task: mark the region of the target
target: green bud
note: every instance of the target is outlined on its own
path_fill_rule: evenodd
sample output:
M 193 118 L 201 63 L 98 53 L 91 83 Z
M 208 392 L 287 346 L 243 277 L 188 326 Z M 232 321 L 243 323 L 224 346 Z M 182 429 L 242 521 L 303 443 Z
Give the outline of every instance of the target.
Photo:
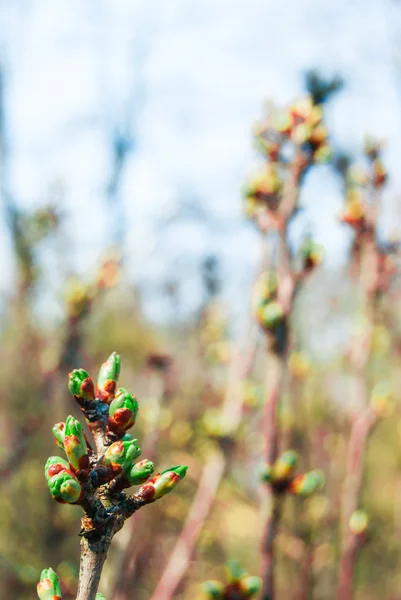
M 65 428 L 65 424 L 64 422 L 60 422 L 56 424 L 55 424 L 52 430 L 56 443 L 60 448 L 64 450 L 64 442 Z
M 81 486 L 72 471 L 62 471 L 51 477 L 48 481 L 49 490 L 56 501 L 63 503 L 69 503 L 74 504 L 79 500 L 82 491 Z
M 78 400 L 80 399 L 90 401 L 94 401 L 95 397 L 95 390 L 93 381 L 90 377 L 88 373 L 83 369 L 74 369 L 69 375 L 68 387 L 70 391 Z
M 103 363 L 100 369 L 97 385 L 99 398 L 105 402 L 109 403 L 114 397 L 115 392 L 120 372 L 121 360 L 119 355 L 115 352 L 113 352 L 105 363 Z
M 105 596 L 103 594 L 99 593 L 97 593 L 96 596 L 96 600 L 106 600 Z
M 272 329 L 278 325 L 282 320 L 284 316 L 284 311 L 282 305 L 277 301 L 271 301 L 265 306 L 260 310 L 260 319 L 262 326 L 268 329 Z
M 353 512 L 350 519 L 349 524 L 350 531 L 356 535 L 360 535 L 366 532 L 368 527 L 369 521 L 368 517 L 365 511 L 361 509 L 357 509 L 357 510 Z
M 149 503 L 150 503 L 162 497 L 174 489 L 185 475 L 188 467 L 186 466 L 174 466 L 156 475 L 142 486 L 138 492 L 138 496 L 140 496 Z
M 223 597 L 224 589 L 224 585 L 220 582 L 216 580 L 211 580 L 204 583 L 203 586 L 205 593 L 208 594 L 209 598 L 212 599 L 219 599 Z
M 60 472 L 65 471 L 69 471 L 70 467 L 69 463 L 65 460 L 57 456 L 51 456 L 47 461 L 45 467 L 45 475 L 47 480 L 48 480 L 55 475 Z
M 75 471 L 85 470 L 89 470 L 89 462 L 88 451 L 81 423 L 73 417 L 69 416 L 66 421 L 65 425 L 64 446 L 65 451 L 70 464 Z
M 240 586 L 241 590 L 246 597 L 251 597 L 256 594 L 261 590 L 262 585 L 262 581 L 260 577 L 256 576 L 247 576 L 242 578 L 240 582 Z
M 290 478 L 293 474 L 295 470 L 297 463 L 298 457 L 296 452 L 292 450 L 288 450 L 281 455 L 276 461 L 273 467 L 273 474 L 272 474 L 274 482 L 281 482 L 286 480 Z
M 290 485 L 290 491 L 295 494 L 303 496 L 309 496 L 318 491 L 323 487 L 325 480 L 324 474 L 320 471 L 316 470 L 301 474 L 294 478 Z
M 120 388 L 116 394 L 110 405 L 108 423 L 109 429 L 113 431 L 126 430 L 133 426 L 135 422 L 138 410 L 138 403 L 135 397 L 127 392 L 124 388 Z
M 37 593 L 40 600 L 61 600 L 62 597 L 58 579 L 56 573 L 50 568 L 42 571 L 39 582 L 37 586 Z
M 140 456 L 141 450 L 138 445 L 138 440 L 132 439 L 133 440 L 124 441 L 120 440 L 110 445 L 107 449 L 102 459 L 102 463 L 107 466 L 111 466 L 117 473 L 121 472 L 122 470 L 126 471 L 131 468 L 134 460 Z
M 125 475 L 130 485 L 140 485 L 146 482 L 151 475 L 153 474 L 154 470 L 154 463 L 147 459 L 143 459 L 132 466 L 131 469 L 125 472 Z
M 245 572 L 240 566 L 239 562 L 235 559 L 230 559 L 232 560 L 227 561 L 226 566 L 227 579 L 231 583 L 239 581 L 245 574 Z

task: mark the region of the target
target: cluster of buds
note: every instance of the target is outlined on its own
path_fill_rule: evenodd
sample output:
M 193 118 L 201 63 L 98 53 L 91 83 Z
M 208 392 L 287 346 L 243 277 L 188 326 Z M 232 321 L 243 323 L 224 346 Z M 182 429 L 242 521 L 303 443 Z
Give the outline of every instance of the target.
M 303 496 L 309 496 L 318 491 L 323 487 L 325 480 L 323 473 L 318 470 L 310 471 L 302 474 L 296 475 L 296 470 L 298 459 L 297 453 L 292 450 L 287 450 L 275 461 L 273 465 L 265 465 L 262 474 L 262 480 L 272 486 L 275 493 L 280 494 L 286 492 L 296 495 Z
M 127 431 L 135 422 L 138 410 L 137 400 L 123 388 L 116 390 L 121 366 L 120 356 L 113 352 L 105 363 L 101 366 L 96 387 L 88 373 L 83 369 L 74 370 L 69 376 L 69 389 L 83 411 L 90 428 L 103 430 L 106 450 L 102 456 L 96 457 L 85 436 L 81 423 L 70 415 L 64 423 L 58 423 L 52 428 L 57 445 L 64 450 L 67 460 L 57 457 L 50 457 L 46 463 L 45 472 L 51 494 L 57 501 L 88 506 L 88 496 L 98 487 L 107 485 L 109 493 L 116 493 L 134 485 L 143 485 L 136 496 L 145 504 L 152 502 L 170 492 L 185 475 L 187 467 L 178 466 L 173 467 L 154 476 L 154 464 L 146 459 L 136 462 L 141 453 L 138 443 Z
M 257 124 L 254 132 L 257 146 L 267 162 L 263 168 L 250 182 L 245 190 L 245 210 L 248 217 L 260 223 L 264 220 L 268 227 L 276 228 L 280 226 L 280 208 L 286 172 L 289 167 L 296 169 L 298 182 L 311 164 L 329 161 L 332 153 L 328 138 L 328 131 L 323 122 L 323 108 L 321 103 L 317 103 L 311 95 L 299 100 L 284 110 L 273 110 L 268 118 Z M 291 161 L 286 160 L 288 155 L 293 156 Z M 288 150 L 288 145 L 293 148 Z
M 323 105 L 315 102 L 311 95 L 298 100 L 286 109 L 276 110 L 265 120 L 255 127 L 256 142 L 259 149 L 271 162 L 283 161 L 282 153 L 285 142 L 291 142 L 304 152 L 309 162 L 324 162 L 331 158 L 331 149 L 328 139 L 328 131 L 323 122 Z
M 284 321 L 285 317 L 284 309 L 278 299 L 278 290 L 277 277 L 275 272 L 266 272 L 261 274 L 255 284 L 252 295 L 252 305 L 255 316 L 258 322 L 265 331 L 274 331 Z
M 141 450 L 138 445 L 138 440 L 131 438 L 128 433 L 125 439 L 115 442 L 108 447 L 101 460 L 102 465 L 107 468 L 113 480 L 109 488 L 115 491 L 127 488 L 133 485 L 138 485 L 143 483 L 154 473 L 154 466 L 152 462 L 145 459 L 137 463 L 133 462 L 141 455 Z
M 213 364 L 226 363 L 230 358 L 230 345 L 227 339 L 227 319 L 224 311 L 221 305 L 215 301 L 210 303 L 204 310 L 201 319 L 201 323 L 200 340 L 203 351 L 207 359 Z
M 375 207 L 373 203 L 366 200 L 370 190 L 380 190 L 387 180 L 387 172 L 381 157 L 382 149 L 380 144 L 370 139 L 365 143 L 365 153 L 368 163 L 367 169 L 359 165 L 352 165 L 347 168 L 345 172 L 345 192 L 346 202 L 344 210 L 340 217 L 341 221 L 351 226 L 356 233 L 362 233 L 368 228 L 372 226 L 371 222 L 375 214 Z
M 62 600 L 62 597 L 59 580 L 56 574 L 51 567 L 47 569 L 44 569 L 41 573 L 40 580 L 37 586 L 37 593 L 40 600 Z M 106 600 L 103 594 L 97 592 L 96 596 L 96 600 Z
M 227 580 L 226 584 L 216 580 L 208 581 L 204 583 L 204 590 L 207 596 L 210 600 L 214 599 L 229 600 L 240 600 L 254 597 L 260 590 L 262 586 L 261 578 L 256 576 L 248 576 L 235 559 L 228 562 L 226 566 Z

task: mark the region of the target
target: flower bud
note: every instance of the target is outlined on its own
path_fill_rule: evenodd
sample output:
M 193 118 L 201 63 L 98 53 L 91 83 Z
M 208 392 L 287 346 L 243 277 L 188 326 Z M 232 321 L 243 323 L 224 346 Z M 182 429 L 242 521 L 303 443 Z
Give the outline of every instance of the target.
M 305 271 L 309 271 L 321 263 L 323 255 L 323 249 L 321 245 L 317 244 L 309 237 L 304 239 L 304 240 L 301 246 L 300 251 L 303 263 L 303 267 Z
M 141 496 L 148 504 L 162 497 L 174 489 L 185 475 L 188 467 L 186 466 L 174 466 L 156 475 L 142 486 L 138 492 L 138 496 Z
M 143 459 L 132 466 L 129 470 L 125 471 L 125 475 L 130 485 L 139 485 L 145 483 L 148 479 L 154 472 L 154 463 L 147 459 Z
M 56 443 L 60 448 L 64 450 L 64 442 L 65 428 L 65 424 L 64 422 L 60 422 L 56 424 L 55 424 L 52 430 Z
M 212 580 L 204 583 L 203 586 L 205 592 L 209 597 L 211 599 L 219 599 L 223 597 L 224 591 L 224 585 L 220 582 L 216 580 Z
M 369 522 L 368 517 L 365 511 L 361 509 L 357 509 L 357 510 L 353 512 L 350 518 L 349 525 L 350 530 L 353 534 L 358 535 L 365 533 L 368 527 Z
M 256 576 L 246 576 L 241 579 L 240 584 L 240 588 L 242 593 L 247 597 L 251 597 L 259 592 L 262 586 L 262 581 L 260 577 Z
M 81 486 L 72 471 L 62 471 L 51 477 L 48 481 L 48 485 L 53 498 L 60 503 L 69 503 L 74 504 L 79 500 L 82 491 Z
M 146 459 L 144 459 L 133 465 L 124 465 L 122 472 L 114 479 L 110 485 L 110 492 L 117 492 L 130 487 L 133 485 L 139 485 L 144 484 L 153 473 L 154 471 L 154 463 Z
M 259 317 L 260 323 L 264 328 L 271 329 L 275 328 L 284 318 L 284 311 L 282 305 L 277 301 L 271 301 L 262 308 L 259 313 Z
M 110 430 L 115 431 L 122 430 L 126 430 L 133 426 L 135 422 L 138 410 L 138 403 L 135 397 L 127 392 L 124 388 L 119 388 L 115 397 L 110 404 L 108 424 Z
M 105 402 L 109 403 L 114 397 L 115 392 L 120 372 L 121 360 L 119 355 L 115 352 L 113 352 L 104 364 L 103 363 L 100 369 L 97 385 L 99 399 Z
M 70 466 L 67 461 L 57 456 L 53 456 L 48 458 L 45 467 L 45 475 L 47 480 L 48 480 L 55 475 L 61 472 L 70 470 Z
M 58 578 L 56 574 L 50 567 L 49 569 L 44 569 L 41 573 L 40 580 L 37 586 L 37 593 L 40 600 L 61 600 L 62 597 L 60 588 Z
M 290 485 L 290 489 L 291 493 L 302 496 L 309 496 L 318 491 L 323 487 L 325 479 L 324 474 L 320 471 L 316 470 L 301 474 L 294 478 Z
M 282 482 L 288 480 L 293 474 L 295 470 L 297 463 L 298 457 L 296 452 L 292 450 L 288 450 L 281 455 L 276 461 L 273 467 L 273 472 L 272 477 L 274 482 Z
M 90 377 L 88 373 L 83 369 L 75 369 L 69 374 L 69 378 L 68 387 L 70 391 L 81 405 L 95 400 L 95 390 L 93 381 Z
M 94 600 L 106 600 L 105 596 L 103 594 L 99 593 L 96 594 L 96 599 Z
M 227 578 L 230 583 L 234 583 L 239 582 L 240 579 L 245 576 L 245 570 L 241 567 L 239 562 L 235 559 L 231 559 L 227 561 L 225 566 L 226 574 Z
M 87 471 L 89 468 L 89 462 L 88 451 L 81 423 L 73 417 L 69 416 L 66 421 L 65 425 L 64 448 L 71 467 L 76 471 Z
M 116 473 L 120 473 L 123 469 L 127 470 L 131 467 L 134 460 L 140 456 L 141 450 L 138 445 L 138 440 L 134 439 L 133 440 L 123 441 L 120 440 L 110 445 L 107 449 L 102 459 L 102 463 L 107 466 L 111 466 Z

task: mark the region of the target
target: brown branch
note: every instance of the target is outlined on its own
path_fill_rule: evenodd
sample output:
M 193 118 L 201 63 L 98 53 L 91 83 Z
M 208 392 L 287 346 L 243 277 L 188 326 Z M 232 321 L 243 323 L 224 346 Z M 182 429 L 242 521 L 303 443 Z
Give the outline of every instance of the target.
M 199 484 L 186 521 L 172 551 L 167 565 L 150 600 L 167 600 L 173 597 L 187 569 L 190 562 L 199 536 L 209 513 L 227 465 L 227 460 L 221 452 L 217 452 L 204 467 Z
M 171 600 L 189 566 L 200 533 L 208 516 L 214 499 L 229 462 L 230 453 L 224 454 L 219 450 L 203 468 L 199 484 L 186 521 L 173 549 L 166 567 L 158 584 L 150 600 Z M 250 373 L 256 350 L 256 337 L 253 337 L 250 345 L 242 350 L 238 349 L 231 362 L 225 398 L 222 409 L 222 421 L 228 433 L 232 436 L 236 431 L 241 421 L 243 401 L 242 383 Z
M 342 527 L 343 533 L 342 537 L 344 546 L 345 547 L 351 534 L 349 532 L 349 521 L 352 514 L 358 508 L 363 481 L 364 459 L 368 439 L 378 420 L 377 415 L 369 405 L 355 418 L 351 430 L 350 440 L 348 450 L 345 480 L 343 492 L 343 518 Z
M 345 479 L 343 491 L 342 514 L 342 555 L 340 564 L 338 598 L 345 599 L 351 598 L 353 579 L 353 574 L 358 551 L 361 546 L 359 536 L 349 530 L 349 522 L 352 515 L 359 506 L 363 481 L 364 461 L 368 439 L 378 420 L 378 416 L 369 404 L 369 396 L 367 386 L 367 369 L 371 346 L 372 332 L 375 319 L 375 311 L 380 282 L 379 261 L 379 252 L 376 240 L 376 229 L 379 203 L 378 190 L 372 186 L 373 203 L 367 207 L 367 229 L 357 233 L 355 242 L 359 252 L 359 285 L 362 296 L 363 306 L 369 322 L 364 338 L 354 357 L 354 366 L 358 374 L 358 390 L 361 409 L 360 414 L 355 417 L 352 425 L 348 450 Z
M 277 458 L 278 448 L 278 440 L 277 409 L 286 366 L 286 353 L 281 357 L 276 355 L 271 357 L 272 361 L 271 369 L 267 364 L 268 384 L 268 389 L 266 401 L 263 414 L 262 425 L 265 442 L 265 452 L 267 464 L 272 465 Z M 272 486 L 267 485 L 267 500 L 269 504 L 269 511 L 262 544 L 263 568 L 263 581 L 262 600 L 272 600 L 274 596 L 274 542 L 277 532 L 281 511 L 282 497 L 273 490 Z
M 84 536 L 81 540 L 81 555 L 80 562 L 79 585 L 76 600 L 95 600 L 104 563 L 107 557 L 107 553 L 111 542 L 111 538 L 104 542 L 98 551 L 92 548 L 88 540 Z
M 274 352 L 268 353 L 267 372 L 267 393 L 262 422 L 262 426 L 265 443 L 265 454 L 267 464 L 272 466 L 277 457 L 279 444 L 279 430 L 277 420 L 277 410 L 285 374 L 289 348 L 288 318 L 293 308 L 294 296 L 296 289 L 296 277 L 291 265 L 291 258 L 288 243 L 288 224 L 296 208 L 299 194 L 299 186 L 301 177 L 308 163 L 300 150 L 294 158 L 285 183 L 283 194 L 280 204 L 282 219 L 281 225 L 278 229 L 278 250 L 277 261 L 278 299 L 283 309 L 285 317 L 283 324 L 284 340 L 280 345 L 275 342 Z M 273 600 L 275 596 L 274 579 L 274 541 L 277 533 L 281 512 L 282 496 L 274 490 L 271 485 L 267 485 L 267 498 L 269 505 L 269 513 L 266 525 L 262 545 L 263 567 L 263 579 L 262 600 Z
M 355 533 L 350 533 L 349 538 L 341 559 L 340 570 L 339 584 L 337 598 L 339 600 L 351 600 L 353 587 L 353 578 L 354 568 L 358 552 L 363 544 L 363 536 Z

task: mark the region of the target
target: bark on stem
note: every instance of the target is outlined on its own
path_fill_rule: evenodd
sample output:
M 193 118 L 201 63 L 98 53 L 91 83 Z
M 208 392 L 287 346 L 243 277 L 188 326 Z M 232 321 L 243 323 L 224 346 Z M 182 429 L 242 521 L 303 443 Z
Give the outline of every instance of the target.
M 268 391 L 264 411 L 262 424 L 266 447 L 266 459 L 268 464 L 272 465 L 277 458 L 278 446 L 277 409 L 285 370 L 286 353 L 280 357 L 275 355 L 271 357 L 271 367 L 268 363 Z M 263 581 L 262 600 L 274 600 L 274 543 L 280 518 L 281 506 L 281 497 L 274 492 L 273 488 L 269 485 L 267 489 L 269 508 L 270 511 L 266 525 L 262 544 L 263 564 Z
M 357 554 L 362 544 L 361 534 L 359 535 L 352 533 L 349 538 L 341 559 L 339 585 L 337 599 L 339 600 L 351 600 L 353 587 L 353 575 Z
M 261 599 L 264 600 L 273 600 L 275 596 L 274 573 L 275 560 L 274 547 L 274 543 L 280 519 L 281 509 L 281 498 L 274 493 L 270 492 L 271 511 L 266 524 L 263 545 L 263 587 Z
M 111 538 L 106 540 L 101 544 L 92 545 L 85 537 L 81 537 L 81 556 L 80 563 L 79 586 L 76 600 L 95 600 L 104 563 L 106 559 L 111 540 Z

